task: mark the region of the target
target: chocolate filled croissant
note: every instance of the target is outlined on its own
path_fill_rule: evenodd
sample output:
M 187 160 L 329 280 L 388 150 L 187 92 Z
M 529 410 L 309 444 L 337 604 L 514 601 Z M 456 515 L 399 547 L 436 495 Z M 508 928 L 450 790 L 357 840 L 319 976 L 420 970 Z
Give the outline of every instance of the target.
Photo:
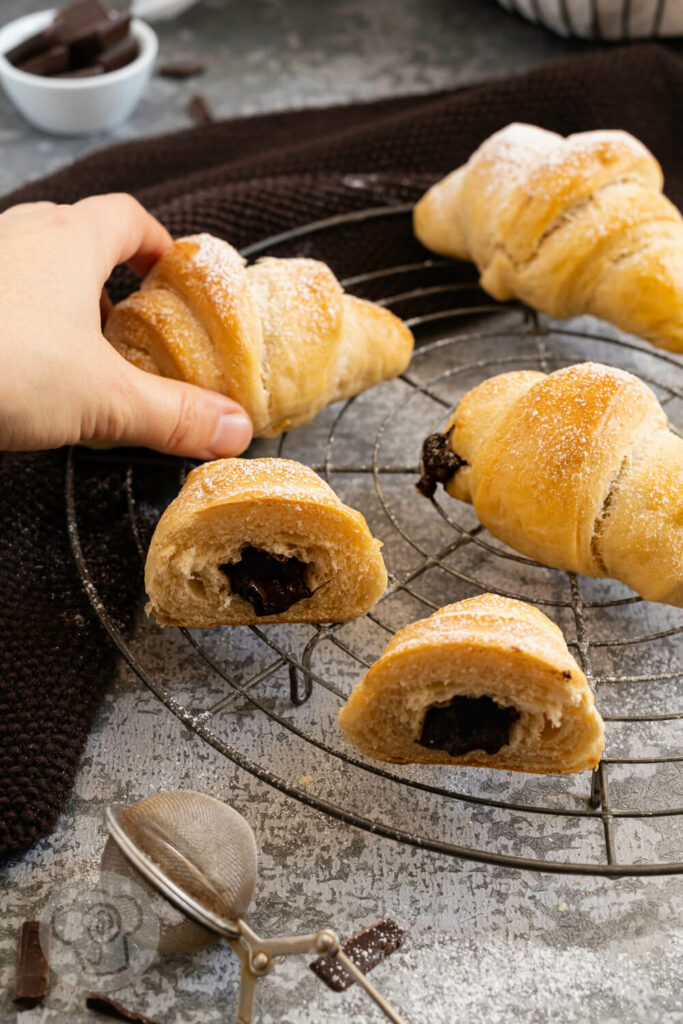
M 559 318 L 591 313 L 666 349 L 683 352 L 683 218 L 675 206 L 662 194 L 663 180 L 660 165 L 640 142 L 624 131 L 589 131 L 565 137 L 530 125 L 512 124 L 485 140 L 468 162 L 432 187 L 414 208 L 414 234 L 431 251 L 476 262 L 482 288 L 499 301 L 517 298 L 535 309 Z
M 596 766 L 604 747 L 604 727 L 585 676 L 569 652 L 560 629 L 536 608 L 519 601 L 486 594 L 441 608 L 427 619 L 410 624 L 398 632 L 355 689 L 337 717 L 347 740 L 366 755 L 388 762 L 469 765 L 537 773 L 573 773 Z
M 147 608 L 160 624 L 205 627 L 280 622 L 338 622 L 364 615 L 385 591 L 387 576 L 378 541 L 372 536 L 363 515 L 341 503 L 334 491 L 309 468 L 289 459 L 222 459 L 199 466 L 189 474 L 180 492 L 161 517 L 151 541 L 145 565 L 145 583 L 149 601 Z
M 317 260 L 264 258 L 248 268 L 240 254 L 226 242 L 206 233 L 179 239 L 160 257 L 138 291 L 115 306 L 109 314 L 104 335 L 125 358 L 143 370 L 220 391 L 242 404 L 252 418 L 255 436 L 270 437 L 309 421 L 327 404 L 349 397 L 404 371 L 410 360 L 414 343 L 410 330 L 389 311 L 373 303 L 344 293 L 332 270 Z
M 531 371 L 510 372 L 488 379 L 465 395 L 448 422 L 445 434 L 428 437 L 423 449 L 424 474 L 418 488 L 429 495 L 440 481 L 452 497 L 472 503 L 479 519 L 488 530 L 516 550 L 548 566 L 597 577 L 609 576 L 624 582 L 648 600 L 683 606 L 683 441 L 668 428 L 667 419 L 653 392 L 638 378 L 622 370 L 595 363 L 582 363 L 547 374 Z

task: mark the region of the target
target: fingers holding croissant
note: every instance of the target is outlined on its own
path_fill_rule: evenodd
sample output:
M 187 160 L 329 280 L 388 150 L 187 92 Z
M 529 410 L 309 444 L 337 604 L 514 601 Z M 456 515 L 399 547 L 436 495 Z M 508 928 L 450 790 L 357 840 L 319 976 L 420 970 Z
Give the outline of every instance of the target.
M 549 566 L 596 577 L 609 576 L 623 581 L 646 599 L 683 607 L 683 440 L 669 429 L 666 417 L 653 392 L 639 379 L 623 370 L 587 362 L 546 375 L 529 371 L 506 373 L 483 382 L 465 395 L 449 421 L 440 450 L 431 438 L 425 445 L 424 490 L 440 478 L 451 496 L 472 503 L 479 520 L 496 536 L 518 551 Z M 448 452 L 456 456 L 448 470 Z
M 240 254 L 226 242 L 205 233 L 177 240 L 160 258 L 138 291 L 113 308 L 104 334 L 123 356 L 142 369 L 216 390 L 240 402 L 253 420 L 255 435 L 269 437 L 311 420 L 325 405 L 353 395 L 405 370 L 412 354 L 413 338 L 407 327 L 388 310 L 345 293 L 329 267 L 316 260 L 264 258 L 248 268 Z
M 442 254 L 476 262 L 484 289 L 501 302 L 516 297 L 536 309 L 560 319 L 588 313 L 604 319 L 663 348 L 683 352 L 683 217 L 662 193 L 663 179 L 659 163 L 639 141 L 624 131 L 590 131 L 564 137 L 530 125 L 512 124 L 485 141 L 465 165 L 432 187 L 414 208 L 415 234 L 426 247 Z

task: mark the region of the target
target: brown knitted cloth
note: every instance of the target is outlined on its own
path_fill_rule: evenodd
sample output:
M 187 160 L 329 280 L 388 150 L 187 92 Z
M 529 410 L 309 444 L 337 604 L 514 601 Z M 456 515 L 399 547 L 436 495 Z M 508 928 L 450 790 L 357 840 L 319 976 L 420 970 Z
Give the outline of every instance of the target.
M 5 198 L 3 205 L 46 198 L 62 202 L 109 190 L 127 190 L 138 196 L 175 234 L 208 230 L 242 246 L 275 232 L 338 212 L 414 200 L 428 184 L 466 159 L 483 138 L 512 120 L 528 121 L 563 132 L 618 126 L 642 138 L 664 165 L 669 197 L 683 205 L 683 149 L 679 124 L 683 100 L 683 61 L 664 49 L 645 44 L 564 61 L 508 79 L 453 92 L 346 107 L 272 115 L 214 124 L 170 136 L 121 145 L 88 157 Z M 21 849 L 51 831 L 68 796 L 92 719 L 112 671 L 114 654 L 91 612 L 72 563 L 65 527 L 64 502 L 65 452 L 0 456 L 0 853 Z M 126 519 L 123 471 L 119 460 L 103 458 L 78 471 L 78 505 L 88 510 L 83 540 L 89 564 L 109 610 L 125 629 L 140 589 L 139 562 Z M 321 253 L 340 275 L 363 271 L 385 260 L 420 252 L 416 243 L 380 224 L 364 232 L 362 246 L 351 233 Z M 115 296 L 131 286 L 131 277 L 119 273 L 114 282 Z M 320 251 L 307 242 L 307 255 Z

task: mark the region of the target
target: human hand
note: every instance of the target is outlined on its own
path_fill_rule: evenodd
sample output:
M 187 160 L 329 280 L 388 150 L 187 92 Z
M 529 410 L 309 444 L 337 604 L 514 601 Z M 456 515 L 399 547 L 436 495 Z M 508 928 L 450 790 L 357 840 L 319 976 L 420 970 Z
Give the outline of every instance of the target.
M 218 393 L 144 372 L 122 358 L 102 335 L 99 302 L 102 289 L 114 266 L 124 262 L 143 275 L 172 242 L 167 230 L 127 194 L 111 194 L 90 197 L 70 206 L 41 202 L 13 207 L 0 216 L 0 449 L 17 450 L 52 448 L 77 441 L 143 445 L 172 454 L 208 459 L 239 454 L 248 444 L 253 433 L 249 417 L 237 403 Z

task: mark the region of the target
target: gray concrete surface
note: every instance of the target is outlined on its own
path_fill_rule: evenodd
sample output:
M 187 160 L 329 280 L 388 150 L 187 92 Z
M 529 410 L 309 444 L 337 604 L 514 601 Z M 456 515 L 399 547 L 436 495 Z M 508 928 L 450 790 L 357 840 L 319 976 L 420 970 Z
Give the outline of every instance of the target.
M 180 84 L 157 76 L 133 118 L 112 136 L 62 140 L 39 135 L 26 125 L 4 96 L 0 97 L 0 142 L 3 158 L 0 168 L 0 192 L 52 170 L 83 153 L 111 142 L 190 126 L 186 102 L 200 88 L 219 117 L 429 90 L 472 82 L 585 49 L 587 44 L 560 39 L 503 12 L 490 0 L 327 0 L 317 3 L 310 0 L 203 0 L 175 22 L 157 23 L 163 61 L 185 56 L 200 57 L 208 69 L 204 77 Z M 3 20 L 41 7 L 25 0 L 2 0 Z
M 313 930 L 330 922 L 344 936 L 388 914 L 410 930 L 409 941 L 372 976 L 409 1021 L 564 1024 L 683 1021 L 683 877 L 607 881 L 493 867 L 435 854 L 349 827 L 266 786 L 188 731 L 123 664 L 97 718 L 70 803 L 54 835 L 3 866 L 0 876 L 0 1019 L 28 1024 L 95 1020 L 83 1008 L 83 988 L 99 989 L 120 979 L 113 965 L 86 963 L 75 988 L 58 971 L 45 1007 L 15 1015 L 10 1002 L 17 925 L 42 914 L 48 900 L 74 905 L 73 882 L 85 893 L 95 885 L 105 836 L 102 811 L 112 801 L 131 802 L 160 789 L 195 788 L 225 799 L 244 813 L 256 831 L 262 862 L 251 924 L 268 934 Z M 209 67 L 201 87 L 221 115 L 440 87 L 471 81 L 574 51 L 577 47 L 507 16 L 485 0 L 412 0 L 314 3 L 255 0 L 251 4 L 205 2 L 161 32 L 163 57 L 200 54 Z M 423 835 L 511 853 L 579 860 L 601 856 L 601 837 L 566 819 L 530 817 L 451 801 L 433 802 L 323 756 L 238 700 L 212 724 L 218 735 L 307 794 Z M 230 1021 L 235 1007 L 236 959 L 221 945 L 185 954 L 163 954 L 113 994 L 124 1003 L 170 1024 Z M 340 423 L 335 463 L 365 462 L 383 416 L 411 401 L 412 415 L 396 421 L 382 446 L 388 465 L 416 462 L 418 440 L 443 412 L 398 381 L 363 397 Z M 681 672 L 680 634 L 655 644 L 613 647 L 610 641 L 681 624 L 681 612 L 638 605 L 586 613 L 590 636 L 609 641 L 594 651 L 596 675 Z M 270 1024 L 382 1020 L 359 991 L 331 994 L 305 968 L 306 959 L 282 962 L 261 987 L 258 1019 Z M 177 699 L 200 709 L 225 692 L 173 632 L 162 633 L 140 616 L 134 651 Z M 0 189 L 8 189 L 108 140 L 54 140 L 34 134 L 1 99 L 0 104 Z M 491 798 L 585 806 L 588 779 L 553 780 L 435 774 L 430 779 Z M 566 600 L 566 579 L 463 548 L 455 567 L 484 581 L 551 600 Z M 610 768 L 617 806 L 660 808 L 682 803 L 680 765 Z M 339 473 L 333 481 L 343 498 L 360 508 L 383 541 L 390 572 L 398 578 L 415 557 L 387 520 L 367 477 Z M 680 828 L 673 819 L 623 820 L 617 826 L 617 853 L 625 859 L 681 859 Z M 155 80 L 136 117 L 116 135 L 126 139 L 185 125 L 185 99 L 197 86 Z M 680 711 L 681 676 L 658 685 L 602 684 L 597 695 L 604 714 Z M 288 708 L 285 680 L 276 673 L 258 692 L 268 707 L 338 749 L 333 702 L 323 690 L 303 709 Z M 426 514 L 400 475 L 385 480 L 387 505 L 430 551 L 452 533 L 436 513 Z M 245 631 L 218 631 L 200 641 L 239 681 L 266 663 L 271 655 Z M 680 751 L 680 723 L 662 722 L 655 726 L 607 729 L 613 756 Z M 389 599 L 381 608 L 382 619 L 394 627 L 427 611 L 419 596 L 455 601 L 473 590 L 440 572 L 418 580 L 415 599 Z M 601 357 L 649 373 L 664 397 L 681 384 L 680 370 L 649 355 L 632 355 L 605 345 Z M 284 454 L 318 465 L 335 409 L 287 439 Z M 358 666 L 320 644 L 313 667 L 347 691 L 358 676 Z M 383 635 L 361 623 L 344 628 L 343 638 L 357 657 L 377 654 Z M 557 334 L 548 338 L 550 354 L 566 362 L 586 354 L 586 343 Z M 269 634 L 300 654 L 311 632 L 304 628 Z M 412 375 L 422 380 L 444 368 L 438 354 L 416 360 Z M 571 609 L 544 606 L 574 642 L 577 634 Z M 624 595 L 602 581 L 582 584 L 589 600 Z M 508 350 L 505 340 L 487 342 L 486 356 L 500 359 Z M 4 0 L 3 18 L 31 9 L 33 5 Z M 667 406 L 680 428 L 683 423 L 680 399 Z M 454 401 L 464 381 L 440 394 Z M 467 510 L 447 509 L 467 526 Z

